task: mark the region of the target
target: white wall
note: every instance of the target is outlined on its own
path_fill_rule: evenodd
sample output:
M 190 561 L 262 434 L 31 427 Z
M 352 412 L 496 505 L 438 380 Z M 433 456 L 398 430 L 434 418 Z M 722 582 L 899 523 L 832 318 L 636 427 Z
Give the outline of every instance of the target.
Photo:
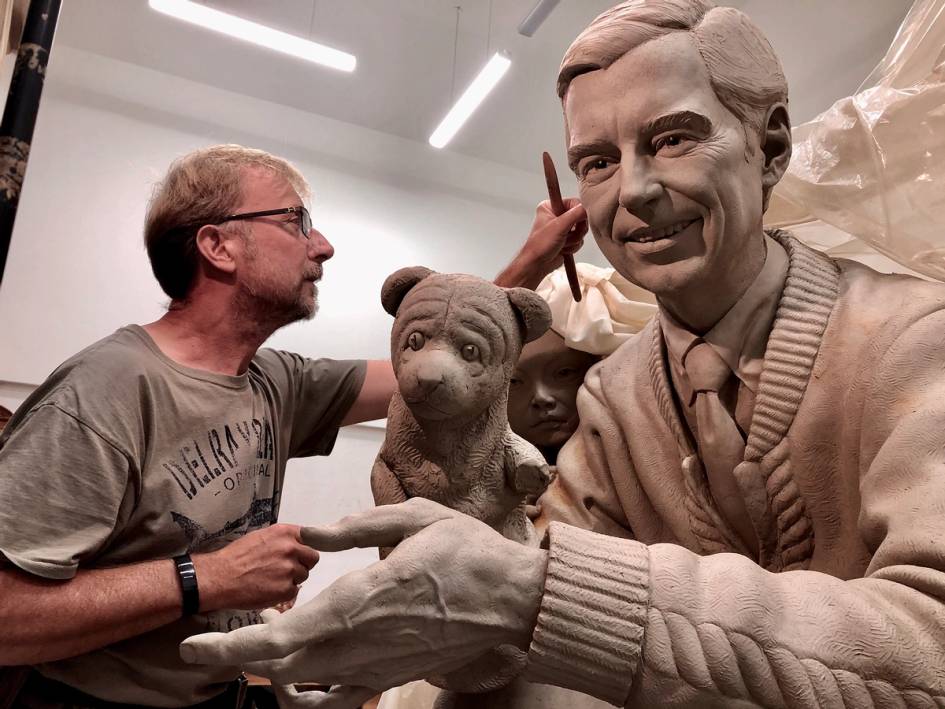
M 124 324 L 159 318 L 166 302 L 150 272 L 141 239 L 144 211 L 151 188 L 173 158 L 201 145 L 234 141 L 282 154 L 297 164 L 313 186 L 313 219 L 337 249 L 320 286 L 321 311 L 314 321 L 293 325 L 275 334 L 268 344 L 313 356 L 387 358 L 391 318 L 379 306 L 379 290 L 385 276 L 401 266 L 423 264 L 438 270 L 467 272 L 491 277 L 508 261 L 528 231 L 536 202 L 544 197 L 541 177 L 481 161 L 138 67 L 59 45 L 53 53 L 8 263 L 0 292 L 0 403 L 12 409 L 65 358 Z M 327 520 L 373 505 L 367 477 L 384 433 L 381 429 L 361 426 L 343 430 L 332 457 L 291 463 L 281 518 L 301 524 Z M 375 551 L 327 556 L 304 593 L 308 595 L 340 571 L 375 560 Z

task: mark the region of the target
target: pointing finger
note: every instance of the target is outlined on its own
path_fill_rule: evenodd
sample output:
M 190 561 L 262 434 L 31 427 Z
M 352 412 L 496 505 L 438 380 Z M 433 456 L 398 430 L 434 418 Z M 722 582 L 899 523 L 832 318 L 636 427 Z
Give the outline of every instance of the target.
M 393 505 L 385 505 L 346 517 L 330 525 L 303 528 L 301 534 L 303 542 L 323 551 L 338 551 L 354 548 L 393 546 L 437 521 L 454 518 L 462 514 L 424 498 L 414 498 L 404 503 Z
M 280 633 L 278 629 L 281 625 L 276 617 L 266 623 L 242 628 L 226 633 L 205 633 L 187 638 L 180 644 L 180 656 L 185 662 L 193 664 L 224 665 L 240 665 L 250 661 L 270 659 L 283 657 L 294 650 L 292 637 L 284 632 Z

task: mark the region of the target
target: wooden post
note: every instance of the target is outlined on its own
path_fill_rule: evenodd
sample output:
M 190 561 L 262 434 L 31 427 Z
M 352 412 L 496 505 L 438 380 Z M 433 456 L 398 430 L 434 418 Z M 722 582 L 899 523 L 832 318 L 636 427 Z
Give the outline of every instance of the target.
M 53 38 L 62 0 L 32 0 L 26 18 L 21 42 L 0 127 L 0 284 L 2 280 L 27 163 Z

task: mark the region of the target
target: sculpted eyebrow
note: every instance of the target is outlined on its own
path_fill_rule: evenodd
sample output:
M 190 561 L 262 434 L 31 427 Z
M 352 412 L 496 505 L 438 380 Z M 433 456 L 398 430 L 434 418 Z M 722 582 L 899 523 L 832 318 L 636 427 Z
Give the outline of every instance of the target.
M 596 155 L 603 155 L 610 156 L 614 154 L 615 150 L 613 144 L 607 141 L 592 141 L 571 146 L 568 151 L 568 164 L 572 172 L 576 172 L 579 162 L 586 157 Z
M 690 111 L 681 111 L 658 117 L 645 125 L 643 132 L 647 135 L 651 135 L 676 129 L 687 129 L 703 135 L 711 134 L 712 128 L 711 122 L 706 116 Z

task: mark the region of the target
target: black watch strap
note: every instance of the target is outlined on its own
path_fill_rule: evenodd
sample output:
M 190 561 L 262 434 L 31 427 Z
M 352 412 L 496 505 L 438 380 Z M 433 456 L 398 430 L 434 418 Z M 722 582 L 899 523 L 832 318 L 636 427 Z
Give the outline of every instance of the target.
M 177 569 L 182 592 L 182 611 L 184 616 L 196 614 L 199 610 L 200 603 L 198 586 L 196 574 L 193 562 L 189 554 L 183 554 L 173 558 Z

